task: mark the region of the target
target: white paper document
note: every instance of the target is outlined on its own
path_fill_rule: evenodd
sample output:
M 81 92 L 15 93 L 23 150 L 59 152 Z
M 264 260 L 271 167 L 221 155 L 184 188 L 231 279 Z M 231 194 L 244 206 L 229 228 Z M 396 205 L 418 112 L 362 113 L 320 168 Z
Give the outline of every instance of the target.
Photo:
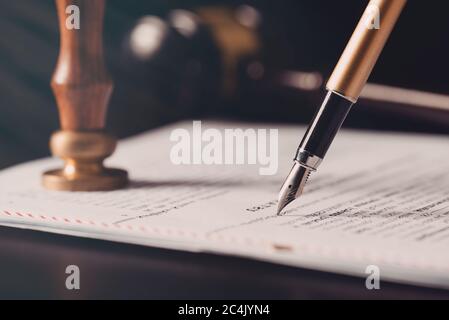
M 192 131 L 192 121 L 167 127 L 123 141 L 107 165 L 128 169 L 132 182 L 127 189 L 110 192 L 76 193 L 46 191 L 40 185 L 41 174 L 46 170 L 61 166 L 60 160 L 46 159 L 14 167 L 0 173 L 0 224 L 8 226 L 166 248 L 240 256 L 294 266 L 366 277 L 366 269 L 370 266 L 379 267 L 380 279 L 449 288 L 449 138 L 442 136 L 367 132 L 341 130 L 319 171 L 313 174 L 303 196 L 291 204 L 281 216 L 276 215 L 278 191 L 291 166 L 296 147 L 304 132 L 304 128 L 269 125 L 247 125 L 231 123 L 205 123 L 204 127 L 214 128 L 221 132 L 228 128 L 279 129 L 278 163 L 279 169 L 277 175 L 260 175 L 260 167 L 267 164 L 234 165 L 174 164 L 170 156 L 174 145 L 170 138 L 174 130 L 181 128 Z

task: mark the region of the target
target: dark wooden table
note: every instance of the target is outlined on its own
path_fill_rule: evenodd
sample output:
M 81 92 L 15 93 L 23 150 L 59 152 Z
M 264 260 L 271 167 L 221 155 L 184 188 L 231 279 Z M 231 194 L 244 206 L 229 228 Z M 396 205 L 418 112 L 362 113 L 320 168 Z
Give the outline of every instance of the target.
M 240 258 L 182 252 L 65 236 L 32 231 L 0 227 L 0 298 L 7 299 L 16 298 L 35 299 L 395 299 L 449 299 L 449 291 L 437 290 L 381 282 L 381 290 L 371 291 L 365 289 L 364 279 L 325 273 L 282 266 Z M 67 290 L 65 284 L 67 275 L 65 271 L 68 265 L 76 265 L 80 268 L 81 288 L 78 292 Z

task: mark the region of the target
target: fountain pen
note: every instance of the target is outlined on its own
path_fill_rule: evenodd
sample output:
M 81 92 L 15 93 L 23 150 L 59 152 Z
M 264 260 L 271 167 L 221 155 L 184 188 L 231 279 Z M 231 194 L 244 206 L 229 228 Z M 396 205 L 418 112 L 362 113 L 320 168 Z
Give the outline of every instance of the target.
M 294 165 L 281 188 L 278 203 L 278 216 L 289 203 L 296 199 L 302 194 L 310 174 L 318 169 L 336 135 L 352 107 L 357 101 L 399 17 L 405 6 L 407 0 L 371 0 L 363 14 L 337 65 L 327 83 L 326 88 L 328 92 L 321 106 L 314 117 L 300 144 L 294 160 Z

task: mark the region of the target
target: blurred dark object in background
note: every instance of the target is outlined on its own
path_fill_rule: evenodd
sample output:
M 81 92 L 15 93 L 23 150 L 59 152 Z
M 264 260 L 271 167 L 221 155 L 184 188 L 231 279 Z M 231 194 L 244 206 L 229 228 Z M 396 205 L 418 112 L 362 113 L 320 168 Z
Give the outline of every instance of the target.
M 108 0 L 105 33 L 105 45 L 109 68 L 116 84 L 110 108 L 108 123 L 110 130 L 121 138 L 178 120 L 196 118 L 214 118 L 272 122 L 307 123 L 318 106 L 326 79 L 334 67 L 366 4 L 364 1 L 296 0 L 272 1 L 228 1 Z M 50 133 L 58 128 L 57 108 L 49 86 L 51 75 L 55 67 L 59 44 L 56 15 L 53 0 L 0 0 L 0 167 L 48 155 L 48 140 Z M 449 3 L 442 1 L 410 1 L 370 80 L 373 83 L 449 95 Z M 381 103 L 377 100 L 362 100 L 347 119 L 346 126 L 374 129 L 443 133 L 449 133 L 449 118 L 444 111 L 414 111 L 405 105 Z

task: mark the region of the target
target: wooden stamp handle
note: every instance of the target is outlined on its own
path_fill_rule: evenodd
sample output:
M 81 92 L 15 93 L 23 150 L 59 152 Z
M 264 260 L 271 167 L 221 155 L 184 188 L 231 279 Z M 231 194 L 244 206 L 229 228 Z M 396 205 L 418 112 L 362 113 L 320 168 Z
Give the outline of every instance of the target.
M 58 105 L 62 130 L 80 131 L 89 130 L 99 130 L 105 128 L 105 121 L 108 103 L 113 89 L 113 84 L 105 66 L 102 37 L 105 8 L 105 0 L 56 0 L 57 9 L 61 39 L 59 59 L 51 83 Z M 70 15 L 66 8 L 73 5 L 78 6 L 80 14 L 80 29 L 71 29 L 67 27 L 67 20 Z

